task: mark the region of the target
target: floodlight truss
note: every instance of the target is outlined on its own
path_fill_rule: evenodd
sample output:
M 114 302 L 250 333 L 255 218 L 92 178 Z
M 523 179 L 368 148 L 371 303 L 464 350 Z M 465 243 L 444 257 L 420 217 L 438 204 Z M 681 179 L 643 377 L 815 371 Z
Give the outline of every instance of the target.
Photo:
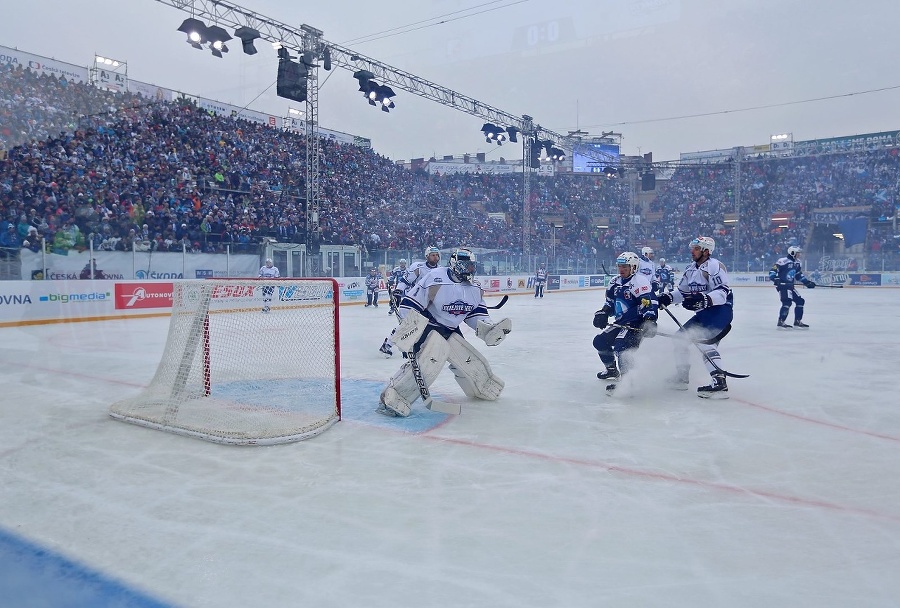
M 257 30 L 260 34 L 260 40 L 277 43 L 298 53 L 311 52 L 319 59 L 327 47 L 330 51 L 332 64 L 355 73 L 361 70 L 371 72 L 375 80 L 382 84 L 437 102 L 443 105 L 482 119 L 486 122 L 513 128 L 527 137 L 551 140 L 555 146 L 569 150 L 581 142 L 580 138 L 560 134 L 469 96 L 426 80 L 413 74 L 384 63 L 353 50 L 321 38 L 322 31 L 307 25 L 296 27 L 285 24 L 250 10 L 222 0 L 155 0 L 160 3 L 174 7 L 208 23 L 235 29 L 243 26 Z M 613 162 L 616 158 L 595 150 L 584 153 L 603 162 Z M 310 36 L 310 31 L 318 32 L 319 36 Z
M 322 38 L 322 31 L 305 24 L 297 28 L 272 19 L 250 10 L 222 0 L 156 0 L 212 24 L 232 28 L 248 27 L 258 31 L 261 39 L 293 50 L 299 55 L 308 52 L 317 59 L 323 57 L 326 48 L 330 54 L 331 65 L 356 73 L 362 70 L 370 72 L 379 83 L 428 99 L 491 123 L 507 127 L 522 135 L 524 186 L 523 217 L 523 252 L 530 253 L 531 236 L 527 228 L 530 224 L 530 171 L 527 161 L 530 142 L 534 140 L 549 141 L 558 148 L 570 151 L 585 141 L 577 134 L 563 135 L 535 124 L 529 115 L 517 116 L 451 89 L 439 85 Z M 317 133 L 318 125 L 318 85 L 317 68 L 310 68 L 308 92 L 306 129 L 307 143 L 307 221 L 318 222 L 319 194 L 319 150 Z M 588 147 L 579 150 L 586 156 L 609 165 L 622 166 L 622 159 Z

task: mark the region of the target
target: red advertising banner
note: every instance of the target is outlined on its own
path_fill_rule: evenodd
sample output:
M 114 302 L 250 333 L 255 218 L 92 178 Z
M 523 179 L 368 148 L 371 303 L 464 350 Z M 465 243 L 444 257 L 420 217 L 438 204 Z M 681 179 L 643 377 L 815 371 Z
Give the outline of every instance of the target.
M 115 283 L 115 308 L 119 310 L 153 308 L 171 308 L 173 295 L 173 282 L 149 283 L 134 282 L 136 283 Z

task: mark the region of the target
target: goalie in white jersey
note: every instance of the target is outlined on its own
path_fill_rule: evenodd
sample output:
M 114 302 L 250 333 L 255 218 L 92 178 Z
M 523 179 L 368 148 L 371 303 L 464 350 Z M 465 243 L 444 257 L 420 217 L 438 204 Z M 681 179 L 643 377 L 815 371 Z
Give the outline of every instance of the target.
M 693 261 L 685 270 L 675 290 L 669 294 L 663 293 L 657 298 L 662 307 L 680 303 L 687 310 L 695 311 L 695 315 L 685 323 L 678 333 L 684 340 L 676 340 L 676 375 L 673 379 L 674 388 L 686 391 L 689 380 L 688 341 L 693 341 L 705 355 L 704 362 L 712 378 L 711 384 L 697 388 L 699 397 L 723 399 L 728 397 L 727 392 L 726 376 L 720 369 L 720 355 L 717 349 L 718 343 L 730 331 L 733 318 L 733 293 L 730 289 L 726 267 L 720 261 L 710 255 L 715 251 L 715 241 L 711 237 L 701 236 L 690 241 L 690 250 Z
M 504 386 L 503 380 L 494 375 L 487 361 L 480 352 L 467 342 L 460 331 L 460 325 L 465 321 L 488 346 L 498 345 L 511 330 L 511 321 L 507 318 L 495 324 L 491 322 L 480 285 L 474 281 L 475 257 L 471 250 L 459 248 L 451 255 L 448 267 L 435 269 L 423 275 L 401 301 L 400 308 L 404 318 L 394 335 L 394 343 L 409 354 L 409 359 L 391 379 L 381 394 L 379 412 L 394 416 L 409 416 L 413 402 L 421 396 L 427 407 L 432 407 L 428 389 L 448 361 L 456 380 L 467 396 L 487 400 L 497 400 Z

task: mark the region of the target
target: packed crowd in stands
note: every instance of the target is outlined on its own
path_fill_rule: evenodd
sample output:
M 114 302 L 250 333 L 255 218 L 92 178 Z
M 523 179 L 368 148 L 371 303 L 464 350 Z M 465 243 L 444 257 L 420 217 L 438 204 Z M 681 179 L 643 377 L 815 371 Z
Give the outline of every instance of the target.
M 9 252 L 18 247 L 61 252 L 71 249 L 179 251 L 257 251 L 263 236 L 300 244 L 307 241 L 304 170 L 306 154 L 303 135 L 210 113 L 187 102 L 164 102 L 102 91 L 90 85 L 37 74 L 17 66 L 0 66 L 0 251 Z M 370 252 L 385 249 L 421 251 L 425 246 L 452 247 L 459 244 L 514 253 L 522 251 L 523 183 L 521 174 L 463 173 L 443 176 L 408 170 L 371 150 L 326 139 L 322 140 L 320 243 L 358 246 Z M 663 255 L 683 255 L 686 240 L 699 233 L 715 236 L 721 252 L 734 252 L 734 229 L 723 222 L 726 215 L 738 212 L 733 163 L 681 166 L 659 189 L 638 223 L 630 223 L 630 184 L 598 175 L 559 174 L 531 179 L 530 219 L 532 252 L 539 255 L 600 256 L 608 259 L 624 248 L 651 244 Z M 867 254 L 898 251 L 889 223 L 875 221 L 894 216 L 894 197 L 900 187 L 900 159 L 897 148 L 806 157 L 743 161 L 739 193 L 741 259 L 765 268 L 791 244 L 805 244 L 811 232 L 813 208 L 866 206 L 872 223 Z M 786 228 L 771 219 L 779 211 L 789 214 Z M 606 230 L 595 227 L 598 216 L 612 220 Z

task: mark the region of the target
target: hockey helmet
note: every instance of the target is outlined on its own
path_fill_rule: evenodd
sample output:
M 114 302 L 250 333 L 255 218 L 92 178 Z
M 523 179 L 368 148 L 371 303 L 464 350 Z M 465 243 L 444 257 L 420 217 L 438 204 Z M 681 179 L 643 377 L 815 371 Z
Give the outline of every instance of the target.
M 458 248 L 451 254 L 448 265 L 453 273 L 463 280 L 470 280 L 474 275 L 476 271 L 476 259 L 475 254 L 468 249 L 464 248 Z
M 273 260 L 270 258 L 266 258 L 265 260 L 265 264 L 269 266 L 270 266 L 273 264 Z
M 793 258 L 795 258 L 797 254 L 802 253 L 802 248 L 798 246 L 794 245 L 789 247 L 788 247 L 787 251 L 789 256 Z
M 640 264 L 640 261 L 637 255 L 633 252 L 628 251 L 620 254 L 615 262 L 619 267 L 626 266 L 630 267 L 630 272 L 627 276 L 633 275 L 637 270 Z
M 406 266 L 408 262 L 407 261 L 405 258 L 401 258 L 399 261 L 399 265 L 402 266 Z
M 437 254 L 438 258 L 440 258 L 440 251 L 437 247 L 431 246 L 425 249 L 424 255 L 426 259 L 427 259 L 429 255 L 433 254 Z
M 690 249 L 698 248 L 702 251 L 708 251 L 710 255 L 714 252 L 715 248 L 715 241 L 713 238 L 705 236 L 698 236 L 690 241 Z
M 665 258 L 661 258 L 659 259 L 659 263 L 661 266 L 665 265 L 666 261 L 666 259 Z
M 646 246 L 641 249 L 641 255 L 648 258 L 654 254 L 654 250 L 650 247 Z

